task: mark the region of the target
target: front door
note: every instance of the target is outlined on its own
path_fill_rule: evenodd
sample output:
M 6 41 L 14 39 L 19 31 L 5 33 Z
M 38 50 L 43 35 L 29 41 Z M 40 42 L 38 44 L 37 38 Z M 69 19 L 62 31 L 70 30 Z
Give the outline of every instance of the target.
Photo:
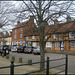
M 64 48 L 64 42 L 62 41 L 60 45 L 62 45 L 60 47 L 63 52 Z

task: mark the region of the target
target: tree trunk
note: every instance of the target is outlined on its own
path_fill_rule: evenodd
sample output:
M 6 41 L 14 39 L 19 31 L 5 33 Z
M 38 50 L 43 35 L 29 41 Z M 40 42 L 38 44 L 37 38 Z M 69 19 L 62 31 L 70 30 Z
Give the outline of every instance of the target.
M 45 62 L 44 64 L 45 59 L 45 55 L 44 51 L 45 47 L 44 36 L 44 29 L 42 29 L 39 36 L 40 41 L 39 39 L 40 49 L 40 61 L 44 63 L 40 63 L 40 70 L 46 69 L 45 68 Z

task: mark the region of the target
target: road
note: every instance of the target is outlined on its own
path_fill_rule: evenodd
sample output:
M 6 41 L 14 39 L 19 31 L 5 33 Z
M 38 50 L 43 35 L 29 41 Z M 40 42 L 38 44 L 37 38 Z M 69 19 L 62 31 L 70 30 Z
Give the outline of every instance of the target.
M 40 55 L 27 54 L 23 53 L 12 53 L 11 51 L 10 55 L 10 59 L 13 55 L 14 56 L 16 57 L 16 61 L 17 61 L 19 60 L 17 59 L 22 57 L 23 58 L 23 62 L 28 62 L 28 59 L 32 59 L 32 62 L 36 62 L 40 61 Z M 74 74 L 75 74 L 75 56 L 71 55 L 68 55 L 68 72 Z M 49 57 L 49 59 L 53 59 L 64 58 L 65 56 L 66 55 L 59 54 L 45 53 L 45 58 Z M 61 61 L 50 62 L 50 67 L 59 65 L 64 64 L 65 64 L 65 60 L 61 60 Z M 56 69 L 60 70 L 64 70 L 65 68 L 65 66 L 57 68 Z M 37 66 L 38 66 L 38 65 L 37 64 Z

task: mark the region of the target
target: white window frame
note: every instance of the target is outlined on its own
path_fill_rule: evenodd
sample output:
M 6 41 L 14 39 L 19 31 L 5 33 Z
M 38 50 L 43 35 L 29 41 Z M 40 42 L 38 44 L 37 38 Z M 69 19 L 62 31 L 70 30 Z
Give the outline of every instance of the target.
M 34 41 L 32 44 L 33 47 L 36 47 L 37 45 L 36 41 L 35 43 Z
M 52 46 L 52 42 L 46 42 L 46 48 L 51 48 Z
M 35 39 L 35 36 L 32 36 L 32 39 Z
M 26 40 L 30 39 L 29 38 L 29 36 L 26 36 Z
M 14 45 L 16 45 L 16 41 L 15 40 Z
M 21 38 L 23 38 L 23 34 L 21 32 L 20 37 Z
M 60 48 L 60 42 L 55 42 L 55 48 Z
M 75 38 L 75 32 L 69 32 L 69 38 Z
M 16 40 L 16 33 L 14 37 Z
M 59 35 L 57 34 L 53 34 L 53 39 L 58 39 L 59 37 Z
M 75 47 L 75 41 L 70 41 L 70 47 Z
M 20 31 L 23 31 L 23 28 L 20 28 Z
M 45 36 L 45 39 L 47 39 L 47 36 Z
M 17 29 L 15 29 L 15 34 L 17 31 Z

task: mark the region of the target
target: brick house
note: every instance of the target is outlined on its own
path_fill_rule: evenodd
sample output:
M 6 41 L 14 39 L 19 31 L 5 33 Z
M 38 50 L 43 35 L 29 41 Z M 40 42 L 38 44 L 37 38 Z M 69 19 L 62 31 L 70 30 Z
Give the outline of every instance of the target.
M 45 34 L 48 30 L 48 33 L 46 37 L 45 35 L 45 41 L 50 34 L 51 36 L 46 43 L 46 49 L 49 50 L 68 50 L 75 51 L 75 22 L 74 21 L 70 22 L 67 23 L 67 22 L 59 24 L 57 20 L 54 21 L 55 25 L 47 25 L 46 27 Z M 12 44 L 15 45 L 19 45 L 34 46 L 39 46 L 39 38 L 38 34 L 39 36 L 38 30 L 39 29 L 35 26 L 33 17 L 29 17 L 31 18 L 27 21 L 22 23 L 19 22 L 16 26 L 12 31 Z M 70 17 L 66 19 L 68 20 L 66 21 L 70 21 Z M 23 31 L 21 31 L 22 28 Z M 21 37 L 22 34 L 22 39 Z

